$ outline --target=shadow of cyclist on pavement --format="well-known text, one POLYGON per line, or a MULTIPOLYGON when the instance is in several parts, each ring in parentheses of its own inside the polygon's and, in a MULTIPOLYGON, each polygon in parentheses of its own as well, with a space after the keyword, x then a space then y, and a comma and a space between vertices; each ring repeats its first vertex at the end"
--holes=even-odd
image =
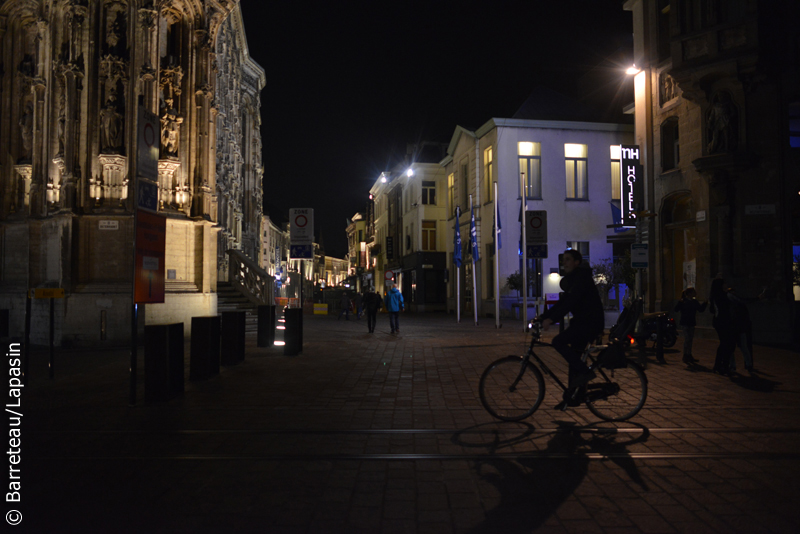
MULTIPOLYGON (((515 460, 480 460, 475 463, 475 470, 483 480, 494 488, 480 488, 483 500, 495 501, 499 498, 499 504, 487 512, 483 522, 467 532, 471 534, 505 532, 509 533, 530 532, 545 524, 582 483, 589 470, 590 454, 601 454, 622 467, 629 478, 643 490, 647 490, 648 486, 626 448, 632 444, 646 442, 650 435, 647 428, 641 426, 641 433, 622 433, 613 428, 593 430, 591 426, 576 428, 573 422, 559 422, 558 429, 551 434, 544 450, 532 452, 515 460)), ((603 513, 614 513, 607 510, 603 513)))

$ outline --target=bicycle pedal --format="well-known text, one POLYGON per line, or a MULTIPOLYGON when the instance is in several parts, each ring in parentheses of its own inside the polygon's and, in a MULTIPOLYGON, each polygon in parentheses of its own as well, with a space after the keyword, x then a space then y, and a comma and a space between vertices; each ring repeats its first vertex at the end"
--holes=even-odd
POLYGON ((558 410, 564 412, 566 411, 569 405, 568 401, 563 401, 554 406, 554 410, 558 410))

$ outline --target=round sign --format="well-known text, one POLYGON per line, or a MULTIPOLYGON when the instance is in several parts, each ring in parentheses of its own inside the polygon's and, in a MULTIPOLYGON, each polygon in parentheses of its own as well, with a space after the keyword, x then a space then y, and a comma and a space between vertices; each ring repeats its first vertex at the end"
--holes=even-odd
POLYGON ((530 226, 535 229, 537 229, 541 227, 543 223, 541 217, 535 216, 534 216, 530 218, 530 226))
POLYGON ((394 272, 392 271, 387 271, 384 276, 386 280, 390 280, 394 279, 394 272))
POLYGON ((301 228, 305 226, 308 222, 307 218, 303 215, 298 215, 295 219, 295 224, 296 226, 301 228))

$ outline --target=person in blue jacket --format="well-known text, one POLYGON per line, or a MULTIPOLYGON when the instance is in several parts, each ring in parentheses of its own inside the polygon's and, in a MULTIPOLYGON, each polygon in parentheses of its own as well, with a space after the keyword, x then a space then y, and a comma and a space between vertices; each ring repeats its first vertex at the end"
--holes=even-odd
POLYGON ((393 284, 392 287, 387 294, 384 300, 389 316, 391 333, 399 333, 399 312, 404 309, 404 299, 396 284, 393 284))

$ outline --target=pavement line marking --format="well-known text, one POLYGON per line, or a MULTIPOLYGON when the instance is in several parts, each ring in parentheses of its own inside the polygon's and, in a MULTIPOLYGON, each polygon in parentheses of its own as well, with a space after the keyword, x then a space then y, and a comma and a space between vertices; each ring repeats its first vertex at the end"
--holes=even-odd
POLYGON ((735 459, 800 460, 800 452, 737 452, 715 453, 627 453, 623 452, 605 453, 577 453, 534 451, 525 453, 447 454, 406 454, 402 453, 370 454, 278 454, 256 455, 189 455, 143 456, 95 456, 33 457, 32 461, 132 461, 136 460, 153 461, 164 461, 168 460, 191 461, 345 461, 362 460, 366 461, 391 460, 418 461, 423 460, 471 460, 475 461, 488 460, 528 460, 581 459, 596 460, 619 459, 649 460, 690 459, 735 459))

